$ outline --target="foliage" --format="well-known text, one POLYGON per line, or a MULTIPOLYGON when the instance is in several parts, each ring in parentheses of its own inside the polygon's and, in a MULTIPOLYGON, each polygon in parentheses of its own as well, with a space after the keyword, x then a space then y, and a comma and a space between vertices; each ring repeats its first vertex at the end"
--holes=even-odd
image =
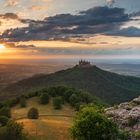
POLYGON ((52 97, 55 99, 55 97, 61 97, 62 103, 64 104, 65 102, 68 103, 77 110, 79 110, 80 106, 86 104, 93 103, 98 105, 101 106, 105 105, 104 103, 97 98, 93 96, 88 93, 81 90, 76 90, 78 89, 62 86, 55 86, 53 87, 45 88, 38 91, 35 91, 39 93, 38 95, 40 96, 40 100, 42 104, 45 104, 49 102, 49 98, 52 97))
POLYGON ((30 119, 38 119, 39 117, 39 113, 37 108, 31 108, 28 112, 27 117, 30 119))
POLYGON ((76 94, 72 94, 69 99, 70 104, 73 106, 74 106, 78 103, 79 99, 77 95, 76 94))
POLYGON ((74 94, 74 89, 68 88, 67 89, 64 93, 63 96, 65 101, 68 102, 69 102, 70 98, 71 95, 74 94))
MULTIPOLYGON (((9 95, 11 95, 11 93, 15 93, 13 95, 19 96, 19 93, 24 94, 22 93, 27 93, 35 91, 34 93, 38 94, 37 90, 52 86, 56 86, 61 85, 69 86, 75 88, 81 89, 85 91, 87 91, 93 95, 96 96, 101 99, 105 102, 109 104, 118 104, 118 103, 127 101, 139 96, 140 92, 140 78, 137 78, 128 76, 124 76, 117 74, 105 71, 95 66, 88 68, 79 68, 75 67, 65 70, 54 73, 53 74, 36 76, 26 79, 14 84, 11 85, 13 86, 9 86, 2 90, 3 96, 6 98, 4 93, 6 93, 9 98, 8 94, 9 95)), ((55 88, 52 88, 51 91, 52 96, 55 96, 56 90, 55 88)), ((64 93, 65 88, 60 88, 59 91, 59 96, 61 96, 62 92, 64 93)))
POLYGON ((21 97, 20 102, 20 106, 23 108, 27 106, 26 99, 25 97, 21 97))
POLYGON ((125 131, 119 130, 119 140, 129 140, 131 136, 130 136, 129 132, 125 131))
POLYGON ((132 127, 132 126, 136 125, 139 121, 139 119, 137 118, 132 118, 132 117, 128 119, 128 126, 132 127))
POLYGON ((81 110, 80 111, 75 119, 75 121, 73 127, 71 129, 71 133, 73 138, 77 140, 117 140, 117 139, 119 136, 118 128, 117 128, 116 124, 115 124, 99 111, 94 108, 90 107, 86 107, 81 110))
POLYGON ((28 99, 39 95, 39 93, 37 89, 36 91, 32 91, 27 94, 24 95, 25 98, 28 99))
POLYGON ((9 121, 7 124, 7 126, 3 127, 0 128, 0 139, 3 140, 27 140, 27 136, 24 134, 23 130, 23 126, 13 121, 9 121))
POLYGON ((0 108, 5 107, 3 106, 12 107, 19 103, 20 99, 19 97, 15 97, 17 98, 8 99, 2 102, 1 103, 1 107, 0 108))
POLYGON ((33 97, 38 96, 40 97, 40 101, 43 105, 44 104, 48 102, 49 102, 49 98, 52 97, 61 97, 63 105, 65 102, 68 103, 77 110, 79 110, 80 106, 88 104, 93 103, 98 106, 104 106, 107 104, 104 104, 101 100, 94 96, 93 96, 86 92, 81 90, 78 90, 74 88, 63 86, 53 86, 55 87, 44 88, 39 90, 33 91, 25 95, 23 95, 20 97, 13 99, 7 101, 2 103, 0 107, 1 107, 0 109, 6 106, 12 107, 13 106, 19 103, 20 103, 21 107, 27 106, 26 105, 26 100, 33 97))
POLYGON ((132 134, 132 137, 136 138, 136 140, 138 139, 139 140, 140 138, 140 130, 136 131, 138 132, 132 132, 131 136, 132 134))
MULTIPOLYGON (((105 104, 97 98, 93 96, 88 93, 81 90, 76 90, 78 89, 62 86, 54 86, 56 87, 51 87, 47 89, 46 90, 49 95, 53 97, 62 97, 63 102, 67 102, 68 103, 77 110, 79 110, 80 106, 86 104, 93 103, 98 105, 99 106, 104 106, 105 104)), ((40 92, 41 94, 41 91, 40 92)))
POLYGON ((0 116, 0 125, 5 126, 7 123, 9 119, 8 117, 4 116, 0 116))
POLYGON ((8 140, 7 137, 8 139, 7 127, 5 125, 4 127, 0 127, 0 140, 8 140))
POLYGON ((9 107, 4 107, 0 109, 0 116, 5 116, 9 118, 11 117, 11 111, 9 107))
POLYGON ((24 133, 23 132, 23 126, 13 121, 9 121, 7 125, 8 137, 8 139, 6 140, 10 139, 8 140, 26 140, 27 139, 24 133))
POLYGON ((54 109, 61 109, 62 107, 63 102, 62 97, 54 97, 53 99, 53 103, 54 109))
POLYGON ((48 104, 49 102, 49 97, 48 93, 44 93, 40 95, 40 103, 43 104, 48 104))

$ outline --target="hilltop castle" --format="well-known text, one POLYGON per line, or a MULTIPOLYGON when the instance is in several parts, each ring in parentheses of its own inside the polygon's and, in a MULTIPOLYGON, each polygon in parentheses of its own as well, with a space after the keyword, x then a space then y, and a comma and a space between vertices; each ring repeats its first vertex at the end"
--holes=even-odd
POLYGON ((80 60, 77 66, 78 67, 84 68, 88 68, 92 66, 90 62, 85 60, 80 60))

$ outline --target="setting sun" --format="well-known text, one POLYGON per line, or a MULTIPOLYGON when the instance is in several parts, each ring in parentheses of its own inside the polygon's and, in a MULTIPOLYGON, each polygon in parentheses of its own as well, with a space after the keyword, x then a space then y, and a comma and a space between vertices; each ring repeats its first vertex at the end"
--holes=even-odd
POLYGON ((0 50, 3 49, 5 49, 5 46, 2 44, 0 44, 0 50))

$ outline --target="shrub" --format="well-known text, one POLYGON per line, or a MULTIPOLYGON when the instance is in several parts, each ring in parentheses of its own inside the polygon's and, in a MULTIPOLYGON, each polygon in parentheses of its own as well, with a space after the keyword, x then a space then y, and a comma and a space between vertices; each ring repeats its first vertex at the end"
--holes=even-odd
POLYGON ((140 138, 140 130, 139 130, 135 132, 132 132, 132 136, 135 138, 137 139, 135 140, 139 140, 140 138))
POLYGON ((4 107, 3 106, 3 103, 0 102, 0 108, 4 107))
POLYGON ((61 109, 62 107, 63 102, 62 97, 54 97, 53 99, 53 103, 54 109, 61 109))
POLYGON ((131 138, 130 139, 131 136, 129 132, 120 130, 119 133, 119 140, 130 140, 131 138))
POLYGON ((3 126, 5 126, 7 123, 9 119, 7 118, 9 117, 4 116, 0 116, 0 124, 3 126))
POLYGON ((72 94, 70 97, 69 101, 72 106, 74 107, 79 101, 79 99, 77 95, 76 94, 72 94))
POLYGON ((5 116, 9 118, 11 117, 11 111, 9 107, 4 107, 0 109, 0 116, 5 116))
POLYGON ((6 140, 27 140, 27 137, 26 136, 23 132, 23 126, 13 121, 9 121, 7 124, 7 135, 8 133, 7 138, 6 140))
POLYGON ((39 114, 38 109, 34 108, 31 108, 28 112, 27 117, 30 119, 38 119, 39 118, 39 114))
POLYGON ((84 92, 82 92, 80 93, 81 101, 87 104, 93 102, 93 96, 88 93, 84 92))
POLYGON ((128 126, 132 127, 132 126, 136 125, 139 121, 139 119, 137 118, 129 118, 128 121, 128 126))
POLYGON ((8 138, 8 134, 7 127, 5 125, 4 127, 0 127, 0 140, 10 140, 10 138, 8 138))
POLYGON ((75 119, 73 127, 71 129, 71 133, 73 138, 77 140, 117 140, 119 135, 118 129, 116 125, 117 124, 115 124, 105 116, 97 111, 93 108, 89 107, 85 107, 87 108, 84 108, 80 111, 75 119))
POLYGON ((74 94, 74 90, 72 89, 67 89, 64 93, 64 100, 68 102, 69 102, 69 99, 72 94, 74 94))
POLYGON ((2 106, 12 107, 19 103, 19 97, 15 97, 17 98, 9 99, 5 100, 2 104, 4 105, 2 106))
POLYGON ((23 108, 27 106, 26 99, 27 98, 23 97, 20 99, 20 106, 23 108))
POLYGON ((48 93, 43 93, 42 95, 41 93, 40 99, 40 103, 43 104, 48 104, 49 102, 49 97, 48 93))
POLYGON ((28 99, 39 95, 39 91, 34 91, 29 93, 23 96, 27 99, 28 99))
POLYGON ((52 97, 58 96, 57 95, 57 91, 56 87, 50 87, 48 90, 49 95, 52 97))

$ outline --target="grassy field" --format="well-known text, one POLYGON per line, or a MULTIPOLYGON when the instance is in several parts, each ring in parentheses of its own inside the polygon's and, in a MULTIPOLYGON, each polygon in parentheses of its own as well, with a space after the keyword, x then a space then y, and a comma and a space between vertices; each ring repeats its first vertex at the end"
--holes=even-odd
POLYGON ((71 140, 69 132, 69 128, 71 127, 73 119, 73 117, 75 114, 75 112, 73 108, 72 108, 67 104, 63 106, 61 110, 55 110, 54 111, 53 106, 51 101, 48 105, 40 105, 37 97, 35 97, 33 98, 28 100, 27 102, 27 106, 26 108, 22 108, 18 105, 12 108, 12 118, 16 120, 17 120, 17 122, 21 123, 24 125, 24 129, 30 136, 30 140, 71 140), (40 115, 41 115, 38 120, 30 120, 26 118, 28 110, 32 107, 34 107, 38 108, 40 115), (70 117, 65 117, 68 116, 70 117), (52 116, 49 116, 50 115, 52 116))

